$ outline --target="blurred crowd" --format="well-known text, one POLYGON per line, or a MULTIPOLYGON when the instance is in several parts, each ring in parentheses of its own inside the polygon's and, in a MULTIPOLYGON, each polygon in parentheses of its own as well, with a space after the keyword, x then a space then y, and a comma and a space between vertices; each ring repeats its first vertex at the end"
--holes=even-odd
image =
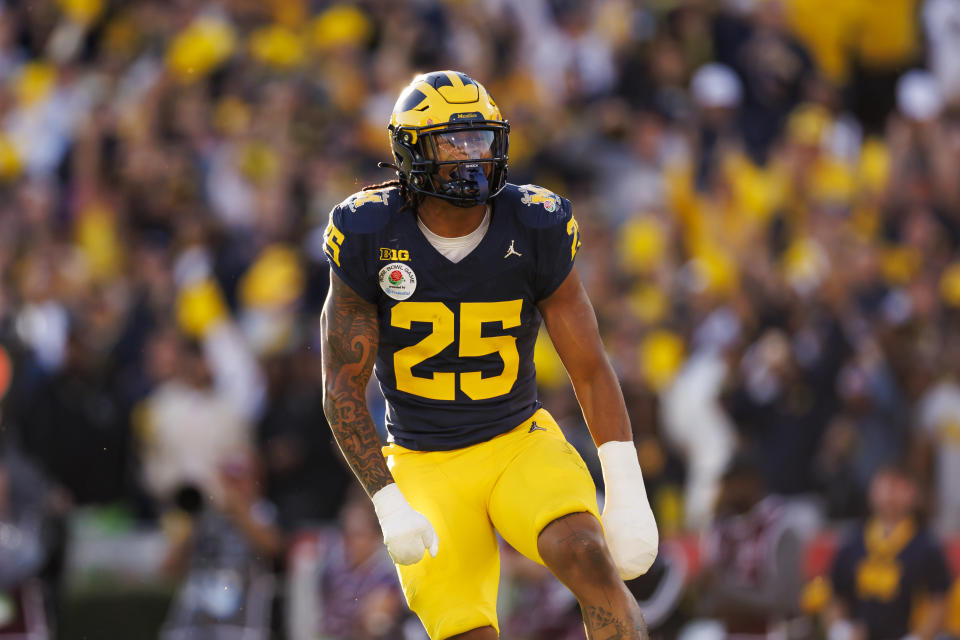
MULTIPOLYGON (((45 638, 58 623, 77 512, 119 503, 136 527, 163 531, 167 551, 155 570, 180 584, 162 625, 164 638, 263 637, 354 639, 416 638, 368 504, 341 460, 323 416, 319 393, 319 313, 329 281, 322 236, 331 207, 361 187, 389 179, 386 125, 396 97, 417 71, 456 68, 484 83, 511 124, 509 181, 540 184, 572 199, 584 241, 578 264, 626 397, 649 493, 666 543, 651 578, 634 586, 656 634, 675 637, 679 618, 720 621, 730 633, 762 636, 787 619, 794 637, 875 638, 960 630, 960 594, 942 549, 960 533, 960 2, 951 0, 358 0, 0 0, 0 638, 45 638), (804 548, 847 525, 864 536, 834 539, 838 560, 811 572, 804 548), (934 597, 924 613, 902 603, 914 590, 934 597), (874 609, 901 617, 876 626, 874 609), (669 540, 696 540, 691 554, 669 540)), ((504 637, 582 638, 572 596, 543 570, 504 550, 504 637)), ((596 472, 596 456, 562 366, 545 336, 536 352, 542 399, 596 472)), ((368 397, 381 429, 383 401, 373 386, 368 397)), ((705 622, 687 633, 719 633, 705 622)))

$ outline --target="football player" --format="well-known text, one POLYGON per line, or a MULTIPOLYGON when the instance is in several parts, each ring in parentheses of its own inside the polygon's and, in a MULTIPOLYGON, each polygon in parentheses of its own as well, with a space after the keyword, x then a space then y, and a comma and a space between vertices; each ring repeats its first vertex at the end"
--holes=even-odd
POLYGON ((541 187, 506 183, 509 125, 483 86, 461 72, 441 71, 417 76, 398 98, 388 129, 398 180, 356 193, 333 209, 324 239, 332 274, 323 316, 324 410, 344 455, 373 501, 389 552, 396 563, 406 599, 433 639, 497 639, 496 599, 499 574, 497 532, 518 551, 549 568, 578 597, 589 638, 646 638, 641 610, 622 581, 645 573, 657 554, 658 532, 646 495, 621 389, 600 341, 595 314, 572 264, 581 243, 569 201, 541 187), (606 489, 605 511, 599 514, 595 488, 584 463, 538 400, 532 351, 542 319, 567 370, 600 455, 606 489), (365 401, 365 387, 373 371, 386 398, 389 442, 382 450, 365 401))

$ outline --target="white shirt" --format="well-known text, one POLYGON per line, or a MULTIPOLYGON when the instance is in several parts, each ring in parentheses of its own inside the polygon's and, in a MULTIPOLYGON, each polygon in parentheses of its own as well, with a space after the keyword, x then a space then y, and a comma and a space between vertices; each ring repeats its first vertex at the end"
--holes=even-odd
POLYGON ((451 238, 440 236, 430 231, 418 216, 417 221, 419 227, 429 242, 443 255, 452 262, 457 263, 472 252, 480 243, 489 228, 491 215, 491 209, 487 204, 485 215, 479 226, 472 232, 463 236, 451 238))
POLYGON ((953 532, 960 529, 960 493, 956 490, 960 485, 960 385, 949 379, 943 379, 919 400, 917 409, 920 426, 925 430, 936 446, 936 491, 937 511, 935 521, 936 528, 943 532, 953 532))
POLYGON ((954 100, 960 98, 960 0, 926 0, 923 7, 922 16, 928 43, 928 63, 938 82, 942 93, 947 100, 954 100))

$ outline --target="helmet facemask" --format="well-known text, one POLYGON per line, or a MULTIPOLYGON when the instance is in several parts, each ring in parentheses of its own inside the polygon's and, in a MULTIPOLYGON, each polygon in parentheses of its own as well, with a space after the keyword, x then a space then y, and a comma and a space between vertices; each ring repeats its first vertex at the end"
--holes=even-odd
POLYGON ((403 127, 391 130, 391 140, 398 166, 398 174, 410 190, 419 194, 439 198, 463 208, 484 204, 500 193, 506 182, 508 123, 499 121, 474 120, 469 122, 421 127, 403 127))

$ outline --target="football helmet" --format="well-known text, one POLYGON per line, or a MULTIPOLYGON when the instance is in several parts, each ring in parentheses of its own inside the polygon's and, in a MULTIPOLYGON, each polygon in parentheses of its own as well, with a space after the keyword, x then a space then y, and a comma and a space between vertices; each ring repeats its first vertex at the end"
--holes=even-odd
POLYGON ((400 95, 394 108, 388 129, 399 181, 413 192, 442 199, 461 207, 470 207, 485 203, 498 195, 506 184, 509 123, 503 119, 498 107, 482 85, 464 74, 453 71, 437 71, 416 76, 400 95))

